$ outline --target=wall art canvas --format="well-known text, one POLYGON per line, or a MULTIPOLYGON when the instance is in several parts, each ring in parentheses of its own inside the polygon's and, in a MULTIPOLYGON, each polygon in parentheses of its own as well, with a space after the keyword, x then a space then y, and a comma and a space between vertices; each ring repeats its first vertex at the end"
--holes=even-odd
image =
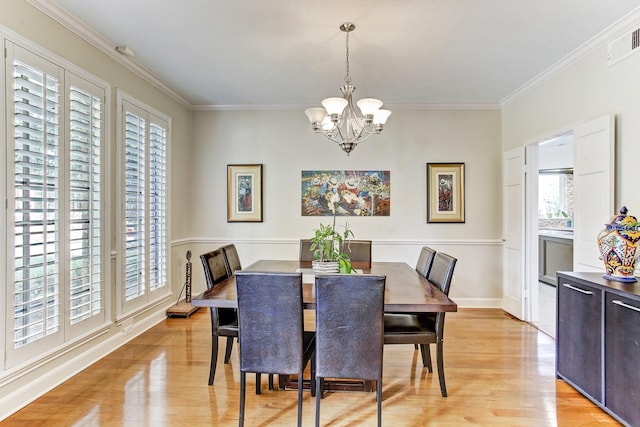
POLYGON ((302 216, 331 216, 335 215, 340 216, 390 216, 390 171, 328 171, 301 171, 301 210, 302 216))
POLYGON ((427 163, 427 222, 432 223, 465 223, 464 175, 464 163, 427 163))
POLYGON ((254 164, 252 165, 228 165, 227 168, 227 222, 262 222, 262 164, 254 164))

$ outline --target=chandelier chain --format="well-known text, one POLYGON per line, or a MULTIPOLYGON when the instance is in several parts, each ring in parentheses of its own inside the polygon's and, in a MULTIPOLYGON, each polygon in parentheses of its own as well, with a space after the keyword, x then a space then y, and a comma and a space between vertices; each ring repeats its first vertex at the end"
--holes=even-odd
POLYGON ((344 80, 348 85, 351 81, 350 73, 349 52, 349 31, 347 31, 346 34, 346 74, 344 80))

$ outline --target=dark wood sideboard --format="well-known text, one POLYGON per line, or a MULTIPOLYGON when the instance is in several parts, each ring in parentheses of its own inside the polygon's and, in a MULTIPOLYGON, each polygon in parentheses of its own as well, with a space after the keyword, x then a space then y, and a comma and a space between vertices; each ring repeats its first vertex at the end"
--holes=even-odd
POLYGON ((556 374, 622 423, 629 426, 640 426, 640 283, 627 283, 605 280, 600 273, 558 272, 557 279, 556 374))

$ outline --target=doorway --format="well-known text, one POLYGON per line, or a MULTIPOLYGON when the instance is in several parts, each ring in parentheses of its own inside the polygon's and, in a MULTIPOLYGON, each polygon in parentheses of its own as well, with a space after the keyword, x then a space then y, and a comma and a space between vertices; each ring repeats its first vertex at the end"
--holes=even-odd
POLYGON ((614 115, 606 114, 583 122, 568 126, 546 137, 539 137, 528 141, 522 146, 509 149, 503 153, 503 256, 503 285, 502 308, 508 313, 519 319, 535 324, 540 322, 540 312, 538 290, 539 273, 538 184, 538 155, 540 142, 566 135, 573 134, 573 173, 574 213, 572 221, 573 233, 573 271, 602 271, 602 262, 595 238, 602 229, 603 224, 615 211, 615 155, 614 115))
POLYGON ((529 253, 531 273, 528 277, 530 282, 529 302, 530 322, 539 329, 551 337, 555 337, 556 313, 556 271, 573 271, 573 223, 574 219, 573 196, 573 131, 569 131, 539 140, 528 147, 528 157, 531 174, 527 203, 531 214, 531 233, 529 253))

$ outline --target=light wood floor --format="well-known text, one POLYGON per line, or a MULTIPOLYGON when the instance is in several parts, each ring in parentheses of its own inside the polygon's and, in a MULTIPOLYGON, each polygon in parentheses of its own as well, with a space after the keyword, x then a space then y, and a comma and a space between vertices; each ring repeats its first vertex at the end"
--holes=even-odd
MULTIPOLYGON (((554 375, 554 340, 529 325, 512 319, 499 310, 462 309, 457 313, 447 314, 446 326, 445 365, 449 398, 441 398, 436 372, 429 374, 422 366, 412 345, 385 346, 383 397, 383 425, 388 426, 457 426, 466 424, 492 426, 572 426, 617 425, 616 421, 554 375)), ((4 421, 1 425, 162 426, 237 425, 239 386, 237 346, 230 364, 222 365, 222 352, 214 387, 207 386, 210 353, 210 327, 208 311, 201 310, 189 319, 168 319, 121 348, 4 421)), ((255 396, 254 376, 248 376, 246 426, 296 425, 296 393, 292 391, 268 391, 264 375, 263 394, 255 396)), ((327 394, 321 406, 322 423, 326 426, 365 426, 376 425, 375 393, 340 392, 327 394)), ((305 426, 314 425, 314 400, 305 392, 303 421, 305 426)))

